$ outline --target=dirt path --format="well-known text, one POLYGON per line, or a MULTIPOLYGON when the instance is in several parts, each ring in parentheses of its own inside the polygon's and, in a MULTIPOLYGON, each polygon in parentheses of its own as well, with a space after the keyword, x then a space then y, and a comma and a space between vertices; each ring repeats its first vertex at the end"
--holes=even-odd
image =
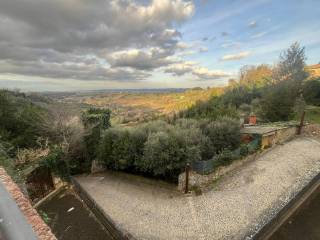
POLYGON ((315 176, 320 173, 320 142, 311 138, 301 137, 285 144, 277 146, 254 161, 247 164, 221 180, 218 190, 208 192, 200 196, 183 196, 169 189, 146 183, 108 174, 77 177, 78 181, 91 195, 112 219, 138 239, 244 239, 254 232, 280 209, 315 176))

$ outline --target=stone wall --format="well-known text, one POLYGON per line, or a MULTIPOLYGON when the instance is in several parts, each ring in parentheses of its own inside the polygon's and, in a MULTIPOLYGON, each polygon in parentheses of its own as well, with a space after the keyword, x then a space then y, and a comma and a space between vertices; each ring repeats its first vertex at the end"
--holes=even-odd
POLYGON ((266 149, 264 148, 270 147, 274 145, 279 143, 283 143, 292 139, 296 136, 297 131, 297 127, 295 126, 289 126, 291 127, 286 127, 278 129, 269 133, 263 135, 261 141, 261 149, 266 149))
MULTIPOLYGON (((241 159, 233 161, 229 166, 223 166, 219 167, 211 173, 206 175, 203 175, 191 170, 189 176, 189 189, 195 188, 206 189, 211 184, 222 176, 234 170, 245 163, 253 160, 265 153, 266 149, 265 151, 252 154, 245 157, 241 159)), ((273 132, 262 138, 261 149, 264 149, 268 144, 270 148, 271 147, 276 144, 281 143, 288 141, 292 139, 296 136, 297 128, 296 126, 292 127, 292 126, 277 130, 273 132)), ((178 184, 178 191, 184 191, 185 187, 185 174, 184 172, 179 175, 178 184)))
MULTIPOLYGON (((216 170, 209 174, 205 175, 203 175, 191 170, 189 173, 189 189, 195 188, 199 188, 203 190, 210 187, 210 185, 222 176, 232 171, 246 163, 253 160, 257 158, 257 156, 260 156, 260 153, 255 153, 253 154, 247 156, 247 157, 237 160, 233 161, 230 165, 218 167, 216 170)), ((179 175, 178 184, 178 190, 180 191, 184 191, 185 187, 185 172, 184 172, 179 175)))
POLYGON ((276 143, 283 143, 294 138, 297 133, 297 127, 295 126, 291 127, 285 128, 278 130, 277 129, 276 138, 275 136, 276 143))

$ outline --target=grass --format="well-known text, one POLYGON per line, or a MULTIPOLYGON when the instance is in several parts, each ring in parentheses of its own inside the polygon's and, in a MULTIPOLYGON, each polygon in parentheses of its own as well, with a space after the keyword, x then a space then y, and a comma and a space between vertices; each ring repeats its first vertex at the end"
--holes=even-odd
POLYGON ((318 106, 307 106, 306 110, 305 121, 311 123, 315 123, 320 124, 320 107, 318 106))

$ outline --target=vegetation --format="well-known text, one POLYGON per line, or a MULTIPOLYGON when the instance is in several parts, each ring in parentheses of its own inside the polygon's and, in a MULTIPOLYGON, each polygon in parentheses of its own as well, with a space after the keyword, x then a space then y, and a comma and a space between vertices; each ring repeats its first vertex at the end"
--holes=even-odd
POLYGON ((86 130, 82 124, 80 118, 74 115, 70 115, 65 108, 58 104, 53 104, 46 98, 37 97, 33 94, 31 99, 28 95, 22 93, 5 90, 0 90, 0 164, 5 167, 11 176, 17 181, 21 174, 20 171, 35 163, 39 163, 50 168, 56 174, 66 178, 71 174, 85 172, 90 170, 92 157, 90 151, 94 153, 100 139, 100 132, 97 136, 95 133, 110 126, 110 110, 92 109, 82 115, 85 122, 86 130), (88 139, 92 140, 91 143, 88 139))
POLYGON ((320 78, 316 78, 318 79, 312 79, 305 82, 304 81, 303 88, 303 96, 305 100, 308 105, 313 105, 320 106, 320 78))
POLYGON ((188 109, 180 113, 180 117, 205 118, 215 119, 219 116, 223 116, 236 117, 238 112, 246 112, 247 115, 252 111, 257 115, 261 121, 268 122, 287 121, 295 118, 295 106, 302 93, 305 96, 308 103, 315 104, 319 104, 319 82, 316 80, 309 80, 304 82, 308 77, 306 70, 304 48, 295 42, 290 48, 283 52, 280 56, 279 64, 272 68, 266 65, 261 65, 256 67, 245 66, 240 71, 240 78, 238 83, 231 81, 232 84, 226 92, 220 96, 212 98, 205 102, 200 102, 188 109))
POLYGON ((156 121, 141 125, 134 128, 111 128, 105 131, 100 145, 98 157, 100 161, 106 165, 109 169, 122 170, 150 175, 163 177, 167 179, 175 179, 187 163, 204 160, 208 160, 225 149, 234 149, 238 147, 240 143, 240 128, 237 121, 227 118, 222 118, 215 121, 205 120, 179 119, 174 124, 170 124, 164 121, 156 121))
POLYGON ((168 90, 164 90, 152 92, 128 92, 128 91, 112 93, 92 93, 72 95, 68 95, 66 94, 62 96, 56 95, 52 96, 57 100, 62 101, 67 104, 77 106, 83 108, 88 108, 92 107, 97 108, 107 108, 112 111, 111 120, 111 124, 135 125, 139 123, 155 120, 165 116, 174 114, 174 113, 188 108, 200 100, 204 101, 213 96, 219 96, 224 92, 224 88, 219 87, 205 89, 197 88, 186 90, 181 89, 173 91, 168 90))
POLYGON ((240 143, 240 117, 245 117, 253 113, 257 115, 260 122, 286 121, 299 118, 302 110, 306 109, 306 121, 320 122, 320 79, 310 78, 306 70, 304 48, 295 43, 281 54, 279 62, 273 67, 264 64, 257 66, 244 66, 240 71, 238 80, 231 79, 227 88, 196 89, 180 92, 138 94, 116 93, 95 97, 81 96, 71 103, 65 104, 69 95, 62 97, 62 103, 34 94, 27 95, 22 93, 0 90, 0 164, 5 166, 10 173, 20 176, 17 170, 35 162, 48 167, 55 173, 67 179, 70 174, 89 172, 93 160, 97 160, 109 169, 124 171, 176 181, 178 175, 187 163, 210 160, 217 166, 229 164, 235 157, 235 149, 238 156, 248 154, 249 150, 247 146, 240 143), (122 124, 111 128, 111 121, 122 124), (113 109, 113 115, 106 107, 113 109))
POLYGON ((41 108, 36 105, 25 96, 25 94, 17 92, 10 92, 6 90, 0 90, 0 131, 1 139, 9 142, 16 148, 33 147, 37 145, 39 138, 46 134, 46 128, 44 119, 45 111, 41 108))
MULTIPOLYGON (((306 110, 305 121, 311 123, 315 123, 320 124, 320 107, 314 106, 309 106, 305 108, 307 109, 306 110)), ((297 116, 297 120, 299 120, 299 116, 297 116)))

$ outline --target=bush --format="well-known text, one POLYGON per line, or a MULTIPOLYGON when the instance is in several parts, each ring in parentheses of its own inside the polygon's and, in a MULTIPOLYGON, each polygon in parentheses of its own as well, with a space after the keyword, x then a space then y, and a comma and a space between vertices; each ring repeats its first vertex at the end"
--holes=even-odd
POLYGON ((216 159, 216 162, 217 166, 222 166, 220 165, 224 166, 229 164, 235 159, 237 158, 232 154, 234 153, 228 149, 224 149, 223 151, 219 153, 215 159, 216 159))
POLYGON ((303 96, 308 105, 313 105, 320 106, 320 78, 312 80, 310 80, 306 81, 303 85, 303 96))
POLYGON ((70 176, 69 167, 66 162, 65 159, 65 154, 63 150, 60 146, 52 146, 52 147, 49 154, 41 159, 40 164, 40 165, 49 169, 55 174, 65 180, 68 180, 70 176))
POLYGON ((189 138, 192 134, 192 130, 188 130, 174 129, 176 130, 165 132, 160 132, 154 133, 149 136, 144 148, 144 154, 140 168, 156 176, 165 176, 169 178, 177 176, 181 171, 182 168, 185 167, 186 163, 190 163, 201 159, 201 150, 199 142, 194 141, 189 138))
POLYGON ((180 118, 186 118, 207 119, 216 120, 217 118, 225 116, 233 118, 238 118, 238 114, 236 110, 236 107, 230 104, 226 103, 224 103, 224 98, 223 100, 224 95, 220 96, 222 97, 213 97, 209 100, 206 102, 198 102, 193 106, 189 108, 186 110, 182 111, 178 114, 180 118))
POLYGON ((227 118, 223 118, 218 121, 186 119, 178 119, 173 125, 163 121, 155 121, 138 126, 134 128, 112 128, 105 130, 98 150, 98 158, 107 168, 117 170, 122 170, 160 177, 172 180, 177 177, 181 170, 186 164, 196 161, 211 159, 215 154, 226 148, 234 149, 239 145, 240 137, 240 130, 238 121, 227 118))
POLYGON ((212 143, 212 148, 214 149, 215 153, 219 153, 220 152, 224 149, 236 149, 240 144, 240 125, 238 120, 232 119, 227 117, 223 117, 216 121, 208 123, 208 124, 203 127, 205 135, 208 136, 212 143))
POLYGON ((46 115, 46 111, 42 108, 32 103, 24 94, 12 92, 4 90, 0 90, 0 133, 3 140, 8 141, 16 148, 18 147, 22 148, 33 147, 37 146, 37 139, 44 135, 45 131, 44 120, 46 115))
POLYGON ((242 144, 240 147, 240 154, 241 156, 245 156, 249 154, 249 150, 247 145, 246 144, 242 144))
POLYGON ((288 80, 279 83, 275 85, 269 87, 264 93, 260 103, 261 105, 261 114, 262 118, 266 121, 274 122, 281 121, 288 121, 294 117, 294 108, 297 96, 298 96, 298 88, 295 82, 288 80))

